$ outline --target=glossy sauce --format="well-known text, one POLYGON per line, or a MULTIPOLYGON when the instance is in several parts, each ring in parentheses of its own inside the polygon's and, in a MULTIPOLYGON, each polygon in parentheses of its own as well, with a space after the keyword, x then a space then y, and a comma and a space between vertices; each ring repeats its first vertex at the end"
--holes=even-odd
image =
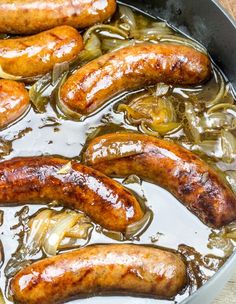
MULTIPOLYGON (((3 160, 19 156, 57 155, 80 160, 80 154, 88 138, 103 134, 126 129, 137 131, 137 127, 131 124, 124 118, 124 114, 116 111, 119 102, 126 102, 144 91, 142 88, 141 90, 126 93, 113 99, 108 106, 104 107, 91 116, 80 122, 66 120, 57 116, 52 105, 48 103, 45 114, 36 113, 33 108, 17 123, 4 130, 0 131, 0 137, 1 141, 0 152, 3 160)), ((130 183, 126 181, 125 185, 140 195, 145 200, 147 205, 153 212, 153 219, 147 230, 140 236, 133 238, 132 242, 136 244, 144 244, 161 246, 180 251, 188 258, 188 265, 191 283, 182 294, 174 298, 177 304, 199 287, 217 271, 218 267, 224 263, 225 258, 223 250, 216 247, 209 248, 209 235, 213 232, 196 217, 192 214, 167 191, 150 183, 130 183)), ((0 228, 3 251, 0 254, 0 266, 2 262, 0 277, 0 286, 7 296, 7 282, 4 271, 11 256, 16 251, 18 246, 22 241, 23 232, 27 229, 27 223, 28 217, 40 209, 43 205, 29 205, 25 207, 1 207, 3 214, 3 222, 0 228)), ((183 121, 183 103, 190 98, 187 94, 191 93, 196 101, 196 109, 204 111, 204 103, 217 94, 219 86, 213 77, 210 82, 205 85, 194 88, 172 87, 170 93, 178 99, 175 105, 178 110, 178 120, 183 121)), ((100 227, 95 226, 88 244, 105 243, 119 243, 105 235, 100 227)), ((189 147, 189 131, 186 127, 167 136, 189 147)), ((222 162, 208 157, 201 153, 204 159, 219 166, 223 167, 222 162)), ((224 97, 225 101, 233 102, 232 92, 229 88, 229 93, 224 97)), ((234 162, 227 165, 227 170, 236 168, 234 162)), ((43 257, 42 251, 32 258, 36 260, 43 257)), ((91 299, 78 301, 84 303, 93 303, 91 299)), ((154 303, 167 303, 163 300, 158 300, 154 303)), ((236 245, 232 240, 232 246, 236 245)))

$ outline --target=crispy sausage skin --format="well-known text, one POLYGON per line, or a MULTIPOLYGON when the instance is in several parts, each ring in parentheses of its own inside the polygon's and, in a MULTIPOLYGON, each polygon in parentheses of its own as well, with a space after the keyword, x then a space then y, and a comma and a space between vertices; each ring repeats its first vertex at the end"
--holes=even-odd
POLYGON ((29 106, 29 95, 23 84, 15 81, 9 80, 0 79, 0 128, 6 127, 9 124, 16 120, 26 111, 29 106))
POLYGON ((0 40, 0 65, 4 72, 15 76, 28 77, 40 76, 52 70, 53 66, 57 63, 68 62, 76 58, 78 54, 83 47, 82 37, 76 29, 68 26, 61 26, 32 36, 14 39, 6 39, 0 40))
POLYGON ((115 12, 116 6, 116 0, 110 0, 53 0, 0 0, 0 32, 4 33, 19 34, 29 34, 41 32, 41 31, 53 28, 60 25, 68 25, 77 28, 83 28, 88 27, 96 23, 105 21, 115 12))
POLYGON ((174 253, 151 247, 127 244, 113 244, 111 245, 93 245, 74 251, 39 261, 27 267, 19 272, 13 279, 11 283, 11 290, 15 301, 20 304, 41 304, 62 303, 72 297, 77 297, 92 296, 99 293, 121 293, 152 296, 150 297, 170 298, 176 295, 184 286, 186 282, 186 267, 180 256, 174 253))
POLYGON ((57 157, 28 157, 24 158, 20 157, 7 161, 0 162, 0 205, 5 205, 21 203, 46 202, 57 200, 69 207, 83 211, 94 221, 107 229, 125 233, 126 226, 139 220, 143 217, 143 212, 138 202, 132 194, 118 183, 110 178, 95 170, 75 162, 71 162, 71 168, 63 172, 65 164, 68 164, 68 160, 57 157), (63 168, 62 172, 59 170, 63 168))
POLYGON ((209 57, 189 47, 174 45, 168 45, 140 44, 106 54, 92 61, 81 68, 71 76, 67 80, 61 88, 60 93, 60 102, 68 108, 83 115, 89 114, 97 109, 108 100, 119 93, 131 89, 135 89, 160 82, 164 82, 169 84, 188 85, 197 85, 210 78, 211 68, 209 57))
POLYGON ((171 141, 158 139, 154 137, 141 134, 131 133, 114 133, 95 138, 89 145, 84 155, 84 163, 100 171, 109 176, 123 177, 131 174, 135 174, 145 180, 159 185, 171 192, 179 200, 205 223, 213 227, 220 227, 236 219, 236 199, 230 188, 225 184, 214 170, 196 155, 171 141))

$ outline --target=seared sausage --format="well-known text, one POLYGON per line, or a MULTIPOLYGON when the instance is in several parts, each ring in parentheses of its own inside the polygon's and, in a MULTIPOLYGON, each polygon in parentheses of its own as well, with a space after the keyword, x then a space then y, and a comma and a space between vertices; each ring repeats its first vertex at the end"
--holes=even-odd
POLYGON ((62 303, 70 298, 75 297, 92 296, 103 293, 120 293, 140 295, 145 295, 150 297, 171 298, 175 296, 184 286, 186 282, 186 267, 180 256, 174 253, 151 247, 124 244, 120 245, 93 245, 74 251, 39 261, 27 267, 18 273, 13 279, 11 283, 11 290, 15 301, 20 304, 41 304, 62 303))
POLYGON ((139 220, 143 217, 143 212, 138 202, 130 192, 115 181, 97 171, 80 164, 72 161, 69 168, 65 167, 69 160, 57 157, 28 157, 24 158, 17 158, 0 163, 0 205, 19 204, 26 203, 49 202, 55 199, 70 208, 78 209, 84 212, 94 221, 107 229, 125 233, 127 226, 139 220))
POLYGON ((29 95, 23 84, 15 81, 9 80, 0 79, 0 128, 4 127, 6 126, 20 117, 26 110, 29 106, 29 95))
POLYGON ((39 76, 45 74, 50 71, 56 63, 69 62, 76 58, 78 54, 83 47, 82 37, 76 29, 68 26, 60 26, 33 36, 14 39, 6 39, 0 40, 0 66, 4 72, 15 76, 28 77, 39 76))
POLYGON ((132 133, 116 133, 102 136, 94 139, 89 145, 84 155, 84 159, 85 163, 109 176, 123 177, 132 174, 136 174, 141 178, 165 188, 169 191, 205 223, 214 227, 220 227, 236 219, 236 197, 228 186, 213 169, 196 155, 171 141, 163 140, 150 136, 132 133))
POLYGON ((60 93, 60 102, 69 109, 84 115, 93 112, 112 97, 126 90, 135 89, 160 82, 164 82, 169 84, 186 85, 196 85, 201 83, 209 78, 211 71, 209 58, 205 55, 189 47, 174 45, 166 45, 143 44, 129 47, 106 54, 99 58, 92 61, 81 68, 71 76, 68 79, 61 88, 60 93))
POLYGON ((4 33, 19 34, 29 34, 36 33, 61 25, 69 25, 76 28, 83 28, 88 27, 96 23, 105 21, 115 12, 116 6, 116 0, 110 0, 53 0, 0 0, 0 32, 4 33))

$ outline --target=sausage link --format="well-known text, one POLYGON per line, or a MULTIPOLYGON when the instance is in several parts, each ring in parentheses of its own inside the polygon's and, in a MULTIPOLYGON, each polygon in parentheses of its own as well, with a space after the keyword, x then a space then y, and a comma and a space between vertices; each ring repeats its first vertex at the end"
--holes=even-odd
POLYGON ((109 176, 123 177, 131 174, 135 174, 147 181, 157 184, 166 189, 170 192, 205 223, 214 227, 220 227, 236 219, 236 200, 235 196, 231 190, 215 171, 206 163, 193 153, 170 141, 158 139, 154 137, 140 134, 130 133, 116 133, 102 136, 94 139, 89 145, 84 155, 84 162, 87 164, 109 176))
POLYGON ((74 297, 93 296, 99 293, 114 293, 142 295, 146 295, 152 297, 167 298, 171 298, 181 291, 186 283, 186 267, 180 256, 171 252, 158 249, 154 247, 148 247, 136 245, 122 244, 114 244, 110 245, 93 245, 74 251, 39 261, 27 267, 18 273, 13 279, 11 283, 11 289, 13 296, 17 303, 22 304, 41 304, 62 303, 70 298, 74 297))
POLYGON ((0 128, 6 127, 9 124, 16 120, 26 111, 29 106, 29 95, 23 84, 15 81, 9 80, 0 79, 0 128))
POLYGON ((67 26, 61 26, 32 36, 14 39, 6 39, 0 40, 0 65, 4 72, 12 75, 24 77, 31 77, 43 75, 52 70, 54 65, 57 63, 68 62, 76 58, 76 57, 83 47, 83 43, 82 38, 78 31, 71 27, 67 26))
POLYGON ((17 158, 0 163, 0 205, 6 205, 13 204, 47 202, 54 200, 64 203, 66 206, 83 211, 94 221, 107 229, 125 233, 127 226, 139 220, 143 217, 143 212, 138 202, 130 192, 115 181, 95 170, 75 162, 71 162, 71 168, 61 173, 60 169, 64 168, 65 164, 68 164, 68 160, 57 157, 27 157, 25 158, 17 158))
POLYGON ((211 71, 209 58, 205 55, 189 47, 174 45, 167 45, 142 44, 134 46, 128 47, 106 54, 99 58, 94 60, 77 70, 62 86, 60 92, 60 102, 70 109, 81 114, 85 115, 94 111, 111 98, 120 93, 126 90, 135 89, 160 82, 164 82, 169 84, 188 85, 196 85, 201 83, 209 78, 211 71))
POLYGON ((96 23, 105 21, 115 12, 116 6, 116 0, 45 0, 0 0, 0 32, 4 33, 19 34, 29 34, 36 33, 62 25, 68 25, 77 28, 83 28, 88 27, 96 23))

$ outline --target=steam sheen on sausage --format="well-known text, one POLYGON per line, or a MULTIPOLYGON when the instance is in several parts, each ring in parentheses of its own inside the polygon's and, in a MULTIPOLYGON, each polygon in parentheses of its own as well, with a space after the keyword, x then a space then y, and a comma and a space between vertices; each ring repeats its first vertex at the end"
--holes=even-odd
POLYGON ((69 62, 76 58, 83 47, 82 37, 76 29, 68 26, 61 26, 32 36, 13 39, 4 39, 0 40, 0 66, 4 72, 16 76, 20 76, 24 78, 38 76, 45 74, 53 69, 53 66, 57 63, 69 62))
POLYGON ((9 80, 0 79, 0 128, 4 127, 16 120, 26 111, 29 106, 29 95, 23 84, 15 81, 9 80))
POLYGON ((236 219, 236 198, 232 191, 221 179, 218 173, 196 155, 171 141, 163 140, 154 137, 141 134, 129 133, 114 133, 95 138, 89 145, 84 155, 85 163, 109 176, 123 177, 134 174, 147 181, 154 183, 163 187, 169 191, 205 223, 214 227, 220 227, 236 219))
POLYGON ((49 202, 55 199, 70 208, 78 209, 85 212, 89 217, 104 228, 125 233, 127 226, 139 220, 143 217, 143 212, 138 202, 132 194, 118 183, 99 172, 90 168, 75 162, 71 162, 71 168, 64 169, 66 164, 68 164, 68 160, 57 157, 28 157, 24 158, 17 158, 0 163, 0 205, 17 204, 39 202, 49 202), (60 169, 63 169, 61 173, 60 169))
POLYGON ((116 0, 38 0, 0 0, 0 32, 4 33, 19 34, 29 34, 41 32, 41 31, 53 28, 60 25, 68 25, 77 28, 83 28, 88 27, 96 23, 102 22, 106 20, 115 12, 116 6, 116 0))
POLYGON ((142 44, 134 46, 128 47, 106 54, 99 58, 94 60, 77 70, 62 86, 60 92, 60 102, 71 110, 80 114, 85 115, 94 111, 111 98, 120 93, 127 90, 135 89, 160 82, 176 85, 197 85, 205 81, 209 78, 211 71, 209 58, 205 55, 194 49, 189 47, 177 45, 167 45, 161 44, 157 45, 151 44, 142 44))
POLYGON ((11 290, 15 301, 20 304, 49 304, 62 303, 72 297, 92 296, 98 293, 120 293, 142 295, 153 297, 170 298, 176 295, 184 286, 186 282, 186 267, 180 256, 171 252, 166 251, 151 247, 124 244, 120 245, 94 245, 37 262, 19 272, 13 279, 11 285, 11 290))

